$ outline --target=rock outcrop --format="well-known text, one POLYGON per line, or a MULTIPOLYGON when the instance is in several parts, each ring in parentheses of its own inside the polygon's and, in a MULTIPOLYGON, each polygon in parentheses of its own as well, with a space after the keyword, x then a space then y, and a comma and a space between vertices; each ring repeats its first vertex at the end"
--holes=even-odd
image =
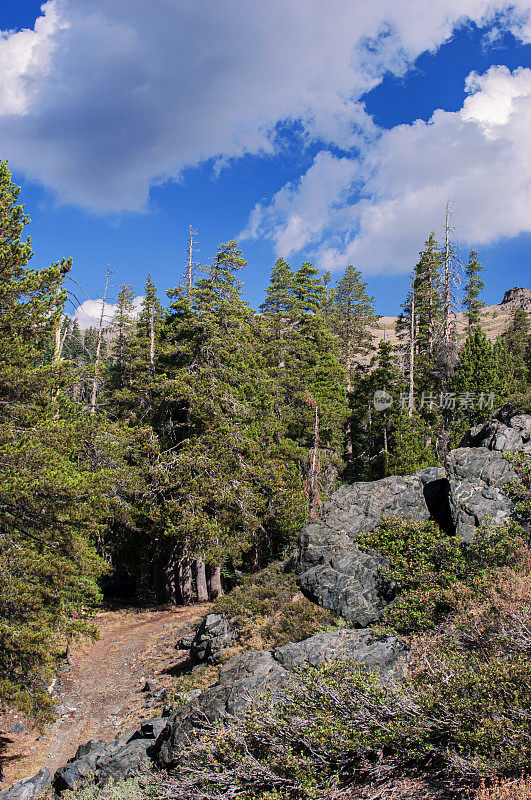
POLYGON ((158 765, 165 768, 175 766, 179 750, 186 745, 190 732, 215 721, 242 716, 251 701, 268 691, 277 697, 289 680, 294 670, 306 666, 318 666, 333 660, 348 660, 377 670, 385 682, 400 677, 405 661, 405 651, 402 644, 394 637, 378 636, 369 630, 354 630, 344 629, 314 636, 300 643, 289 643, 273 650, 249 651, 236 655, 222 666, 218 682, 212 687, 204 691, 197 699, 181 709, 168 723, 158 740, 155 749, 155 758, 158 765))
POLYGON ((531 290, 521 287, 513 287, 505 292, 501 305, 507 305, 512 308, 523 308, 524 310, 531 311, 531 290))
POLYGON ((208 614, 199 627, 191 643, 190 652, 191 659, 196 662, 206 662, 212 664, 220 663, 222 650, 235 642, 238 634, 235 628, 225 616, 218 614, 208 614))
POLYGON ((450 486, 450 505, 456 533, 463 541, 471 541, 478 527, 488 522, 494 526, 503 525, 509 521, 514 505, 502 487, 517 477, 514 469, 501 453, 481 448, 460 448, 449 453, 446 464, 450 486))
POLYGON ((467 432, 460 443, 460 447, 483 448, 501 453, 512 452, 520 452, 531 453, 531 415, 525 414, 516 414, 512 406, 508 404, 496 412, 491 420, 484 424, 476 426, 467 432))
POLYGON ((531 415, 518 413, 508 404, 497 411, 491 420, 470 430, 462 440, 461 447, 449 453, 444 469, 428 469, 407 477, 389 477, 378 481, 358 483, 341 487, 326 504, 323 516, 309 524, 301 533, 301 550, 298 583, 305 595, 322 606, 339 614, 352 623, 364 627, 378 620, 386 606, 393 600, 397 589, 382 577, 384 561, 376 552, 362 552, 356 543, 360 532, 373 530, 385 517, 402 516, 421 521, 432 518, 450 533, 455 532, 463 541, 470 541, 478 527, 488 522, 495 526, 507 523, 513 511, 513 504, 504 487, 517 478, 515 469, 504 457, 506 453, 521 452, 531 453, 531 415))
POLYGON ((11 787, 0 792, 0 800, 30 800, 32 798, 41 796, 50 786, 52 782, 52 773, 46 768, 42 768, 35 776, 22 779, 13 784, 11 787))
POLYGON ((53 778, 53 787, 57 797, 65 790, 71 790, 80 785, 95 783, 102 786, 111 780, 123 779, 137 772, 144 761, 149 761, 151 752, 157 738, 166 726, 168 718, 153 718, 142 723, 140 728, 133 732, 120 735, 113 741, 109 743, 94 739, 78 747, 74 757, 57 770, 53 778))
POLYGON ((445 514, 444 501, 448 490, 441 491, 441 484, 445 485, 446 477, 442 470, 432 468, 410 476, 390 477, 377 481, 342 486, 325 506, 323 517, 307 525, 301 535, 301 553, 298 583, 304 594, 320 605, 339 614, 349 621, 363 627, 375 622, 395 595, 395 587, 382 579, 381 568, 385 561, 376 553, 362 552, 355 543, 359 533, 373 530, 385 517, 404 516, 423 522, 438 512, 445 514), (432 507, 436 501, 439 508, 432 507))

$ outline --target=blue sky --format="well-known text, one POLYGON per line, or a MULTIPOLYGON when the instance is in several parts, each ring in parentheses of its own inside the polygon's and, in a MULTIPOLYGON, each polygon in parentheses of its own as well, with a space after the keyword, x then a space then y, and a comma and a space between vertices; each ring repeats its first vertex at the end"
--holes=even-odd
POLYGON ((506 287, 531 284, 531 28, 529 0, 511 3, 479 0, 410 0, 401 10, 393 0, 331 0, 326 9, 320 0, 273 1, 256 7, 243 0, 128 0, 52 0, 43 6, 29 0, 4 0, 0 8, 0 157, 8 158, 30 215, 36 265, 73 255, 74 276, 92 301, 101 295, 107 263, 113 267, 114 295, 122 282, 131 283, 139 295, 149 271, 162 292, 177 283, 185 261, 188 225, 199 230, 198 261, 209 261, 219 242, 238 237, 249 265, 243 276, 246 297, 256 308, 262 300, 272 262, 281 254, 295 267, 308 258, 339 276, 348 262, 361 268, 380 314, 397 314, 406 291, 407 274, 431 229, 441 232, 445 202, 452 200, 454 231, 465 258, 475 246, 485 267, 486 301, 498 303, 506 287))

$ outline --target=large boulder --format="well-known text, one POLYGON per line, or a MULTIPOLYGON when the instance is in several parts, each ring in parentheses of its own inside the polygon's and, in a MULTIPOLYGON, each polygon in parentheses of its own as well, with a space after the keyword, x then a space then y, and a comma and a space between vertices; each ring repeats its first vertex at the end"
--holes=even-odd
POLYGON ((504 457, 502 452, 479 447, 477 448, 459 448, 449 453, 446 460, 446 465, 450 487, 450 506, 457 535, 464 541, 471 541, 478 527, 486 523, 496 526, 506 524, 509 520, 514 506, 503 487, 518 477, 514 468, 504 457))
POLYGON ((218 682, 212 687, 204 691, 197 700, 180 709, 170 721, 156 743, 155 754, 157 764, 163 768, 174 767, 178 762, 178 753, 188 742, 191 732, 214 722, 242 717, 251 702, 268 691, 278 698, 295 670, 307 666, 317 666, 333 660, 348 660, 378 671, 384 681, 400 676, 405 654, 404 646, 394 637, 380 637, 367 630, 348 630, 344 629, 314 636, 304 642, 288 644, 273 650, 249 651, 236 655, 221 668, 218 682))
POLYGON ((491 419, 484 424, 473 427, 464 435, 459 447, 483 448, 501 453, 514 452, 520 452, 531 453, 531 415, 517 413, 511 403, 496 411, 491 419))
POLYGON ((200 662, 207 662, 212 664, 216 664, 220 662, 223 649, 234 643, 237 637, 237 631, 225 616, 220 614, 208 614, 199 627, 191 643, 190 651, 190 655, 193 661, 200 662))
POLYGON ((166 726, 167 718, 154 718, 143 722, 137 731, 118 735, 112 742, 93 740, 79 746, 74 756, 62 767, 57 770, 53 778, 53 787, 57 796, 66 790, 72 790, 80 786, 93 783, 103 786, 110 780, 116 781, 129 777, 140 769, 142 763, 149 760, 151 751, 157 738, 166 726))
POLYGON ((355 542, 360 532, 371 531, 386 517, 403 516, 419 521, 446 516, 447 494, 446 475, 441 469, 433 468, 408 476, 395 476, 372 482, 363 482, 341 487, 325 506, 323 516, 309 524, 301 533, 301 552, 298 583, 305 595, 322 606, 339 614, 349 621, 363 627, 379 619, 383 610, 394 597, 396 587, 382 578, 382 565, 386 563, 378 553, 361 551, 355 542))
POLYGON ((52 782, 52 775, 49 769, 43 767, 35 776, 22 779, 13 784, 12 786, 0 792, 0 800, 31 800, 31 798, 36 798, 40 796, 48 789, 52 782))

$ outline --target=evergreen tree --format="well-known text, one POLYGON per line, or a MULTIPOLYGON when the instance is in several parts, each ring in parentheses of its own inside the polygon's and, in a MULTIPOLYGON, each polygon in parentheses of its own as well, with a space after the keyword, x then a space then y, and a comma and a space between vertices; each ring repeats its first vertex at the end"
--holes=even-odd
POLYGON ((514 311, 510 325, 502 338, 503 344, 510 355, 513 372, 520 391, 526 391, 528 383, 528 362, 530 342, 530 325, 528 315, 523 308, 519 307, 514 311))
POLYGON ((338 283, 335 300, 336 315, 336 328, 342 347, 342 353, 346 364, 347 380, 347 391, 351 391, 352 372, 355 361, 361 355, 367 355, 371 348, 373 339, 370 329, 375 323, 378 318, 374 311, 374 298, 367 295, 367 283, 361 280, 362 274, 349 264, 342 278, 338 283))
POLYGON ((321 278, 318 277, 319 273, 318 269, 314 268, 311 262, 304 262, 296 273, 293 287, 293 291, 295 299, 295 305, 298 311, 302 313, 317 313, 322 307, 325 297, 325 289, 321 278))
POLYGON ((24 225, 28 221, 17 201, 19 193, 4 163, 0 165, 0 599, 0 702, 23 710, 26 714, 42 719, 50 712, 51 699, 44 689, 55 668, 57 657, 72 638, 95 633, 88 615, 99 595, 97 580, 105 566, 94 545, 102 538, 108 517, 120 518, 129 512, 120 491, 128 485, 131 493, 138 489, 138 471, 132 465, 141 448, 127 441, 127 435, 95 417, 78 416, 69 399, 77 374, 71 361, 52 361, 50 342, 62 315, 61 261, 44 270, 32 270, 27 266, 31 253, 28 242, 21 241, 24 225))
POLYGON ((281 338, 286 319, 293 310, 295 301, 294 292, 294 285, 295 277, 289 264, 283 259, 279 258, 275 263, 274 267, 271 273, 270 283, 266 291, 266 298, 260 307, 261 312, 270 318, 277 339, 281 338))
POLYGON ((134 326, 134 306, 133 302, 135 294, 132 286, 123 284, 120 289, 117 300, 116 309, 111 324, 116 336, 112 345, 111 354, 112 361, 110 381, 110 389, 122 389, 126 383, 131 380, 130 343, 134 326))
POLYGON ((476 250, 471 250, 468 263, 466 270, 466 274, 468 281, 464 288, 466 293, 463 303, 466 313, 469 329, 480 324, 480 313, 485 304, 480 295, 485 287, 483 282, 479 276, 483 268, 478 260, 476 250))
MULTIPOLYGON (((156 382, 154 393, 154 425, 170 455, 164 470, 165 526, 166 536, 161 536, 161 560, 167 564, 173 559, 180 563, 199 558, 215 566, 254 547, 261 548, 268 539, 266 521, 270 505, 275 495, 275 503, 290 502, 296 477, 280 453, 275 453, 275 435, 279 425, 272 413, 275 391, 264 369, 259 325, 251 309, 241 298, 241 286, 236 274, 246 263, 235 241, 221 246, 205 277, 198 281, 185 301, 176 290, 170 294, 175 298, 163 332, 162 377, 156 382)), ((175 593, 171 586, 167 594, 175 593)))
POLYGON ((442 317, 442 304, 440 274, 442 255, 432 231, 426 242, 424 250, 420 254, 420 259, 415 268, 414 284, 415 288, 417 328, 416 335, 418 355, 430 358, 433 354, 437 336, 440 332, 442 317))
POLYGON ((500 342, 493 345, 480 327, 474 327, 470 331, 463 347, 459 353, 459 360, 452 382, 452 389, 456 396, 454 445, 467 428, 484 420, 489 410, 503 405, 516 388, 513 372, 505 345, 500 342))

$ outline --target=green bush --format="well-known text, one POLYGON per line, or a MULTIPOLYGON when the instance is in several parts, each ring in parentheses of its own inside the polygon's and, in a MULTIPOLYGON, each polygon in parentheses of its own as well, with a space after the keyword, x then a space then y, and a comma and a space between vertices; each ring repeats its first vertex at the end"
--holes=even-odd
POLYGON ((524 658, 511 662, 498 659, 487 661, 461 653, 452 653, 443 658, 431 658, 425 673, 398 686, 384 686, 374 674, 347 662, 299 671, 283 699, 267 697, 248 712, 245 720, 225 730, 215 729, 197 739, 182 757, 179 776, 175 776, 172 796, 179 796, 185 785, 193 797, 239 796, 243 798, 296 797, 321 798, 326 792, 390 775, 422 770, 459 783, 478 784, 480 779, 498 774, 519 776, 531 761, 531 738, 528 722, 531 705, 531 666, 524 658))
POLYGON ((274 562, 262 571, 246 577, 241 585, 232 590, 229 594, 215 601, 212 610, 235 620, 240 631, 240 642, 248 646, 256 645, 262 647, 280 646, 290 641, 301 641, 332 626, 343 624, 334 614, 312 603, 301 595, 296 584, 296 576, 293 570, 287 569, 285 562, 274 562))
POLYGON ((456 537, 445 533, 433 522, 419 522, 404 518, 389 518, 373 531, 359 534, 358 541, 360 547, 377 552, 386 558, 388 563, 380 569, 388 583, 395 586, 397 597, 383 614, 382 625, 401 633, 432 629, 484 590, 485 583, 495 570, 503 566, 524 570, 527 563, 527 543, 519 526, 513 524, 495 529, 479 528, 471 544, 462 542, 456 537))

